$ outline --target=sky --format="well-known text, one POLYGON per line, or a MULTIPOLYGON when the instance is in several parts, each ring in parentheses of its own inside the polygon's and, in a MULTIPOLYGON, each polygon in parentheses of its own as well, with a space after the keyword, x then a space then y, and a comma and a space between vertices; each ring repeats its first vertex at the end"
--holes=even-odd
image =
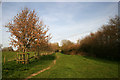
POLYGON ((17 15, 17 13, 21 12, 21 11, 24 7, 28 7, 31 10, 35 9, 35 11, 42 21, 48 26, 49 26, 49 32, 47 33, 51 33, 52 37, 53 38, 49 41, 53 43, 57 41, 60 45, 62 39, 63 40, 66 39, 72 41, 72 42, 76 42, 78 39, 82 39, 83 38, 87 35, 89 35, 89 33, 97 31, 103 24, 107 24, 110 18, 111 18, 118 14, 118 3, 116 2, 2 2, 2 27, 0 27, 1 30, 0 31, 2 30, 2 34, 0 34, 1 37, 2 35, 2 39, 0 39, 0 43, 4 44, 3 45, 3 47, 8 47, 10 42, 9 36, 10 38, 10 33, 5 31, 9 30, 3 26, 14 19, 12 18, 17 15))

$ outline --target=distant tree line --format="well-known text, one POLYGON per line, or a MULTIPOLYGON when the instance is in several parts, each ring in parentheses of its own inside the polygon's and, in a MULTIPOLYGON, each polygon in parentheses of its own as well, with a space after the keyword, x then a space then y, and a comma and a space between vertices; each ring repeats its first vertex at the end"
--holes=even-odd
POLYGON ((61 48, 63 53, 68 54, 79 54, 91 56, 97 57, 101 58, 112 59, 120 60, 120 55, 119 51, 120 43, 120 18, 118 16, 114 16, 116 17, 110 19, 108 23, 108 24, 102 26, 97 32, 93 33, 92 33, 81 40, 79 40, 78 39, 77 44, 73 43, 68 40, 64 41, 66 40, 62 41, 63 44, 61 48))
POLYGON ((3 50, 1 51, 14 51, 12 47, 5 47, 1 49, 3 50))

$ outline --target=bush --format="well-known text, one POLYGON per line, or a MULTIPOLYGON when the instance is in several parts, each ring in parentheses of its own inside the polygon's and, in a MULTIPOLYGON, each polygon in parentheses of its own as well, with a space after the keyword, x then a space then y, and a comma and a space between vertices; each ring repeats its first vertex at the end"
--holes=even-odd
POLYGON ((119 31, 120 33, 120 28, 117 26, 120 26, 119 21, 120 23, 119 17, 115 16, 117 17, 110 19, 109 24, 107 25, 103 25, 96 33, 92 33, 88 36, 87 36, 83 39, 80 41, 80 46, 79 46, 81 50, 82 51, 88 53, 87 55, 92 56, 90 55, 95 55, 97 57, 110 59, 114 59, 116 60, 120 59, 120 55, 118 51, 119 50, 120 42, 120 35, 119 31))
POLYGON ((103 25, 97 32, 93 33, 92 33, 81 40, 80 41, 79 39, 77 44, 75 44, 68 40, 63 40, 62 43, 62 52, 65 54, 81 54, 81 52, 85 54, 84 55, 92 56, 102 58, 114 60, 120 60, 120 55, 118 49, 119 51, 120 43, 120 28, 117 26, 120 26, 120 19, 117 15, 115 18, 110 19, 108 24, 107 25, 103 25))

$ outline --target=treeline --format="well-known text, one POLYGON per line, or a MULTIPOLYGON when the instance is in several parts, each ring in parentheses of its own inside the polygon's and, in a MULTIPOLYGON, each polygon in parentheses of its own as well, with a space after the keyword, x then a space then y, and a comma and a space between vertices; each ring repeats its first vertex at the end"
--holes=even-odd
POLYGON ((92 33, 81 40, 79 40, 78 39, 77 44, 73 43, 68 40, 64 40, 62 41, 63 45, 62 43, 62 48, 61 48, 63 53, 68 54, 79 54, 91 56, 102 58, 113 59, 120 60, 119 48, 120 46, 120 18, 118 16, 114 16, 116 17, 110 19, 108 23, 108 24, 102 26, 97 32, 93 33, 92 33))
POLYGON ((5 47, 1 49, 3 50, 1 51, 14 51, 12 47, 5 47))
MULTIPOLYGON (((40 51, 53 52, 59 52, 60 48, 58 43, 57 42, 55 43, 47 43, 49 44, 45 46, 40 48, 40 51)), ((6 51, 11 51, 22 52, 22 48, 18 48, 17 50, 13 50, 13 47, 4 47, 2 48, 0 47, 3 52, 6 51)), ((32 49, 26 49, 27 52, 35 52, 35 48, 30 48, 32 49)))

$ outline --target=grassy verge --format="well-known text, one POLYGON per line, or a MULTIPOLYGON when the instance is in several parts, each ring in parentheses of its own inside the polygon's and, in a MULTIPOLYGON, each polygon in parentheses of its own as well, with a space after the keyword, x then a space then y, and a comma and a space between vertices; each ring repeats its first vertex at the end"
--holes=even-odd
POLYGON ((8 53, 8 51, 4 51, 3 53, 2 51, 2 61, 4 61, 4 57, 5 57, 5 61, 12 60, 16 59, 16 56, 17 52, 13 52, 9 51, 8 53))
MULTIPOLYGON (((4 57, 5 57, 5 62, 9 61, 9 60, 11 61, 16 59, 17 53, 21 53, 22 52, 4 51, 4 52, 2 52, 2 63, 4 61, 4 57)), ((28 53, 30 53, 30 57, 34 56, 34 52, 28 52, 28 53)), ((27 53, 27 52, 26 52, 27 53)))
POLYGON ((41 56, 39 60, 37 58, 37 60, 33 58, 33 60, 32 58, 29 64, 16 64, 16 61, 12 61, 8 62, 5 64, 3 64, 2 69, 2 78, 25 78, 31 75, 32 74, 37 72, 49 66, 51 63, 55 58, 55 54, 50 55, 42 56, 41 56))
POLYGON ((55 65, 50 69, 35 76, 32 78, 118 78, 118 63, 116 62, 100 59, 86 56, 70 55, 66 55, 59 53, 57 53, 57 55, 59 58, 57 60, 55 65))

